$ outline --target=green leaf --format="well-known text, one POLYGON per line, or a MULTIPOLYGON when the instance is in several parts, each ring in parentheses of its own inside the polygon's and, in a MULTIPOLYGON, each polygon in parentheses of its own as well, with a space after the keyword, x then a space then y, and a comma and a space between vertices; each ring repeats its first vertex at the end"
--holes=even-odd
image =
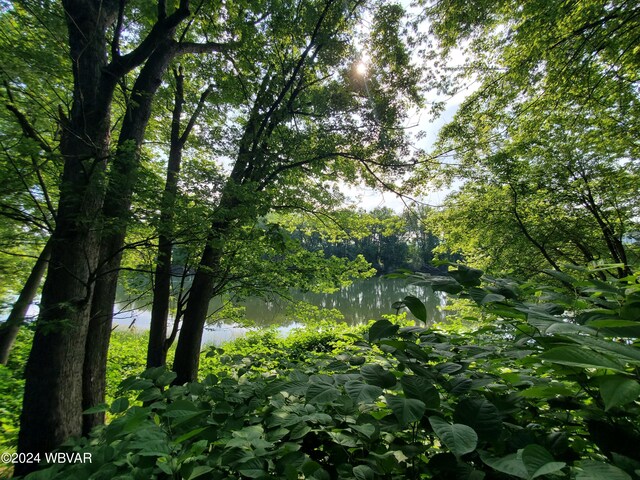
POLYGON ((478 436, 482 439, 490 440, 499 436, 502 429, 502 420, 499 412, 495 405, 494 405, 483 397, 477 398, 465 398, 460 401, 456 407, 453 416, 454 421, 458 423, 464 424, 474 429, 478 436))
POLYGON ((369 341, 374 342, 379 339, 392 337, 398 330, 400 326, 392 324, 390 321, 386 320, 380 320, 374 323, 369 330, 369 341))
POLYGON ((330 437, 332 438, 334 442, 340 445, 351 448, 353 447, 357 447, 359 442, 357 438, 344 432, 328 432, 330 437))
POLYGON ((187 440, 190 439, 204 431, 208 429, 210 427, 204 426, 206 427, 201 427, 190 431, 186 433, 175 439, 176 444, 177 443, 182 443, 187 440))
POLYGON ((423 401, 427 408, 436 409, 440 406, 440 397, 436 388, 426 378, 414 375, 406 375, 401 378, 401 384, 406 397, 413 398, 423 401))
POLYGON ((378 386, 382 388, 392 388, 396 383, 396 378, 391 372, 387 371, 379 364, 366 364, 361 367, 361 372, 366 382, 372 385, 378 386))
POLYGON ((594 351, 575 346, 563 346, 553 348, 540 355, 540 358, 549 362, 570 366, 586 368, 599 368, 608 369, 620 372, 624 372, 623 365, 607 356, 594 351))
POLYGON ((640 396, 640 383, 630 378, 620 375, 608 375, 599 377, 598 378, 599 387, 601 396, 605 404, 605 412, 614 407, 621 406, 633 401, 640 396))
POLYGON ((363 465, 359 465, 353 468, 353 473, 354 477, 358 480, 373 480, 375 477, 375 472, 369 466, 363 465))
POLYGON ((504 296, 500 294, 490 293, 483 297, 480 303, 481 305, 485 305, 491 303, 501 302, 505 300, 504 296))
POLYGON ((350 428, 355 431, 363 435, 368 438, 371 438, 375 433, 376 429, 374 425, 369 423, 361 425, 350 425, 349 429, 350 428))
POLYGON ((250 478, 258 478, 264 476, 266 472, 264 468, 265 466, 263 461, 257 458, 252 458, 238 466, 238 472, 243 475, 250 478))
POLYGON ((540 476, 552 473, 564 468, 566 464, 563 462, 555 462, 551 454, 547 450, 540 446, 535 444, 532 444, 525 447, 522 451, 521 455, 522 461, 529 474, 528 479, 534 479, 540 476))
POLYGON ((109 405, 106 403, 102 403, 100 404, 89 408, 84 411, 83 410, 83 414, 93 414, 98 413, 105 412, 109 409, 109 405))
POLYGON ((524 479, 528 480, 532 480, 541 476, 557 472, 567 465, 563 462, 555 462, 552 456, 547 450, 540 446, 535 444, 530 444, 516 453, 499 458, 491 455, 486 452, 480 452, 480 456, 483 462, 498 471, 524 479))
POLYGON ((199 465, 194 467, 191 473, 188 477, 187 480, 191 480, 206 474, 212 471, 214 469, 210 467, 205 465, 199 465))
POLYGON ((347 393, 352 400, 356 403, 372 403, 382 394, 383 390, 378 386, 374 385, 370 385, 360 381, 348 381, 344 386, 347 393))
POLYGON ((291 431, 289 439, 290 438, 291 440, 295 440, 303 437, 312 430, 306 423, 297 423, 299 424, 295 425, 291 431))
POLYGON ((109 410, 112 414, 116 414, 124 412, 129 406, 129 401, 127 397, 120 397, 116 399, 115 399, 111 405, 110 410, 109 410))
POLYGON ((467 287, 472 287, 479 286, 481 283, 480 279, 484 272, 481 270, 475 269, 462 265, 458 265, 457 270, 451 270, 448 272, 450 276, 454 278, 460 285, 467 287))
POLYGON ((576 463, 574 470, 577 470, 575 480, 631 480, 631 477, 625 472, 616 466, 602 462, 590 460, 584 460, 576 463))
POLYGON ((410 423, 421 419, 426 409, 425 404, 421 401, 416 399, 412 399, 391 395, 385 395, 386 403, 393 412, 397 419, 400 425, 406 425, 410 423))
POLYGON ((502 457, 495 457, 485 452, 480 452, 480 457, 485 464, 497 471, 520 478, 525 479, 529 479, 529 474, 525 466, 517 454, 512 454, 502 457))
POLYGON ((340 395, 339 390, 332 386, 329 386, 323 383, 312 383, 308 388, 306 394, 306 398, 308 403, 317 404, 327 404, 332 402, 337 399, 340 395))
POLYGON ((461 424, 450 424, 441 418, 436 416, 431 416, 429 421, 434 431, 438 437, 449 450, 457 457, 459 457, 475 450, 477 445, 478 437, 475 431, 469 426, 461 424))
POLYGON ((168 405, 166 410, 164 413, 164 417, 179 419, 179 418, 190 417, 202 412, 204 411, 200 409, 194 404, 190 401, 186 400, 178 400, 168 405))
POLYGON ((424 322, 428 321, 427 320, 427 310, 425 305, 421 300, 414 296, 404 296, 403 302, 414 316, 418 319, 424 322))

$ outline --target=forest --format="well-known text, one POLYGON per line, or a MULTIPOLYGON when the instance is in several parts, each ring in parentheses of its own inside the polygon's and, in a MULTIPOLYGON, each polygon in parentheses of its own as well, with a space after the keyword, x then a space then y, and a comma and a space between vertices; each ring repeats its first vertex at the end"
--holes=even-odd
POLYGON ((581 0, 0 0, 0 465, 0 478, 61 479, 512 479, 640 480, 640 127, 640 7, 634 2, 581 0), (296 304, 296 327, 285 335, 275 328, 257 329, 222 345, 203 344, 203 333, 214 320, 212 301, 241 316, 240 301, 250 298, 291 298, 292 292, 334 292, 374 275, 405 283, 408 290, 367 322, 348 326, 340 312, 309 304, 296 304), (116 328, 113 311, 122 292, 149 297, 149 329, 132 331, 116 328), (444 320, 434 318, 413 285, 446 299, 444 320), (394 201, 367 205, 363 191, 394 201))

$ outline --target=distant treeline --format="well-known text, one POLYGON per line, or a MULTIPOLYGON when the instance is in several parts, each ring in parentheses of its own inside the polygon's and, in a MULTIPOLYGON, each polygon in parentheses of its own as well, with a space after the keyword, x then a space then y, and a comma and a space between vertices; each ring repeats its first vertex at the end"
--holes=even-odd
MULTIPOLYGON (((353 260, 361 254, 377 271, 378 275, 386 274, 402 268, 418 271, 427 271, 437 268, 432 264, 436 254, 434 250, 440 245, 440 239, 424 223, 426 211, 425 207, 413 207, 400 214, 389 208, 377 208, 369 212, 361 211, 355 212, 341 235, 330 238, 319 230, 307 231, 297 227, 291 235, 308 250, 313 251, 322 250, 327 257, 333 256, 353 260)), ((459 255, 445 255, 452 260, 458 259, 459 255)))

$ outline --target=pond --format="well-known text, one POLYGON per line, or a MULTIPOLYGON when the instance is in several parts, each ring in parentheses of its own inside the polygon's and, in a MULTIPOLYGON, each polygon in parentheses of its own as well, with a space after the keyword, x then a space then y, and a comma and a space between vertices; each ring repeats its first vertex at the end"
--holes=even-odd
MULTIPOLYGON (((245 308, 246 324, 220 322, 207 326, 203 338, 203 343, 218 345, 243 335, 252 328, 276 326, 284 335, 289 330, 300 325, 299 320, 291 310, 292 302, 303 301, 321 308, 338 310, 344 317, 344 323, 351 325, 361 324, 373 319, 379 319, 381 315, 395 313, 390 305, 408 295, 413 295, 419 298, 426 304, 429 323, 444 320, 444 313, 438 308, 444 305, 446 299, 440 294, 435 294, 427 288, 408 284, 402 279, 386 279, 377 277, 358 281, 332 294, 292 292, 290 299, 279 298, 267 301, 259 298, 251 298, 241 303, 245 308)), ((118 328, 144 330, 149 329, 150 317, 149 302, 143 299, 131 301, 121 295, 114 310, 114 323, 118 328)), ((221 304, 214 299, 210 307, 210 311, 217 309, 221 304)), ((409 318, 415 318, 410 313, 409 318)))

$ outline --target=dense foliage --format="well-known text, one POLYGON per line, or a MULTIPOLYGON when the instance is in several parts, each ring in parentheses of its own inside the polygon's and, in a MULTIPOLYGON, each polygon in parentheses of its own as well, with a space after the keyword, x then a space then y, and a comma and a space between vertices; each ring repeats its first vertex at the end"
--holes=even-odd
MULTIPOLYGON (((627 1, 416 0, 408 9, 392 0, 183 0, 151 2, 138 0, 17 0, 0 5, 0 240, 1 308, 11 312, 0 326, 0 446, 41 455, 60 448, 94 454, 92 464, 53 465, 30 478, 454 478, 458 479, 563 477, 582 480, 638 478, 639 316, 640 203, 638 5, 627 1), (319 311, 297 312, 312 326, 285 339, 263 332, 201 354, 202 335, 214 296, 235 312, 234 299, 286 295, 293 290, 330 292, 378 272, 408 267, 400 276, 455 296, 457 317, 444 325, 410 326, 397 314, 358 330, 309 318, 319 311), (366 213, 346 204, 346 190, 363 186, 422 194, 430 184, 456 187, 439 210, 415 205, 401 216, 383 207, 366 213), (153 290, 149 335, 137 337, 111 333, 117 282, 153 290), (428 103, 441 112, 443 101, 426 92, 435 87, 439 96, 468 91, 452 121, 443 127, 430 153, 423 149, 411 126, 428 103), (436 252, 448 261, 463 259, 469 267, 430 269, 436 252), (39 319, 22 332, 29 307, 39 295, 39 319)), ((408 295, 390 307, 428 321, 422 300, 408 295)), ((37 465, 24 461, 14 465, 17 475, 30 475, 37 465)))
MULTIPOLYGON (((97 428, 90 438, 69 442, 64 451, 92 452, 92 464, 55 465, 28 478, 205 478, 319 478, 433 478, 450 479, 519 478, 631 479, 640 477, 640 458, 637 453, 640 382, 637 371, 640 361, 638 315, 640 299, 637 276, 603 282, 594 277, 594 270, 578 269, 572 275, 553 273, 564 286, 530 284, 484 276, 481 271, 460 266, 445 276, 402 274, 469 301, 475 317, 434 327, 411 326, 401 317, 389 316, 357 331, 327 324, 300 331, 283 340, 272 332, 252 335, 221 348, 203 362, 203 380, 180 386, 169 386, 175 374, 162 369, 151 369, 122 381, 113 403, 99 407, 108 411, 113 419, 107 426, 97 428)), ((424 307, 419 299, 409 296, 399 302, 424 320, 424 307)))
POLYGON ((446 246, 464 254, 467 262, 483 269, 525 277, 548 268, 561 269, 562 264, 582 265, 595 260, 624 265, 614 270, 619 277, 630 273, 628 265, 637 263, 639 165, 637 144, 639 119, 637 34, 640 26, 636 4, 623 1, 550 2, 545 0, 525 2, 475 0, 471 3, 454 0, 435 2, 420 1, 431 24, 430 37, 446 54, 457 48, 464 50, 464 62, 448 78, 459 88, 473 84, 452 121, 439 132, 439 143, 432 155, 441 160, 441 166, 428 161, 420 179, 431 178, 462 186, 446 200, 438 230, 446 246))

